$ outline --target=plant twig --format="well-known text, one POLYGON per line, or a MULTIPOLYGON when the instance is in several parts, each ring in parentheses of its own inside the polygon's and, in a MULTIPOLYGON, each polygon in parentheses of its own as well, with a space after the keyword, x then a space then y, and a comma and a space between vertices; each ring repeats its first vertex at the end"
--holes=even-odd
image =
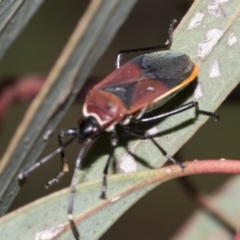
POLYGON ((213 201, 211 198, 208 194, 199 192, 189 180, 189 179, 185 177, 183 178, 179 178, 178 180, 181 185, 183 188, 193 201, 197 202, 196 203, 210 214, 226 228, 232 235, 236 232, 237 225, 236 227, 236 221, 229 217, 227 215, 214 205, 213 201))

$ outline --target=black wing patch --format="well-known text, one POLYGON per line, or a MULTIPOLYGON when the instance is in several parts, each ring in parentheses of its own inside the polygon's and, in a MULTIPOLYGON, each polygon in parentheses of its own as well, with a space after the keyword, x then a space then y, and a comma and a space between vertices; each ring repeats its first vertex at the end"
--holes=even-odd
POLYGON ((133 59, 126 63, 127 64, 131 63, 139 67, 140 73, 141 73, 138 79, 127 80, 128 82, 117 83, 110 85, 106 85, 99 88, 113 94, 119 98, 122 102, 128 109, 132 106, 132 102, 133 96, 137 94, 139 97, 144 95, 135 93, 134 91, 143 91, 146 89, 140 89, 135 86, 142 81, 155 80, 160 84, 157 84, 161 89, 158 91, 160 95, 165 92, 177 86, 178 85, 189 76, 190 76, 194 68, 194 64, 186 54, 168 50, 169 51, 161 51, 148 54, 141 55, 133 59))
POLYGON ((173 88, 179 84, 189 76, 192 72, 194 68, 194 64, 189 57, 185 54, 174 51, 167 50, 169 51, 161 51, 143 55, 131 60, 132 62, 136 61, 139 65, 145 78, 152 79, 157 79, 164 83, 169 89, 173 88))
POLYGON ((114 84, 115 85, 101 87, 100 89, 108 92, 113 94, 119 98, 127 108, 130 108, 132 100, 133 92, 135 88, 134 86, 136 82, 133 83, 129 82, 128 83, 124 83, 114 84))

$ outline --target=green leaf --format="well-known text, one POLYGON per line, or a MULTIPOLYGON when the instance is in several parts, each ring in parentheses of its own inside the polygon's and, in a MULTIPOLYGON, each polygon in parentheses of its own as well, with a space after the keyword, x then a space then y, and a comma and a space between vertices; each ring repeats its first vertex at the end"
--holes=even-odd
POLYGON ((68 109, 71 105, 95 64, 108 45, 118 29, 127 17, 136 0, 126 1, 115 0, 97 1, 93 0, 80 20, 61 55, 50 73, 41 91, 29 108, 11 141, 6 152, 1 160, 0 171, 0 215, 4 214, 7 210, 16 196, 20 188, 17 179, 19 173, 36 162, 47 143, 44 136, 49 133, 53 132, 68 109))
MULTIPOLYGON (((238 0, 232 0, 221 6, 220 10, 224 10, 224 17, 220 18, 209 12, 209 2, 205 1, 195 1, 192 7, 178 27, 174 36, 174 43, 172 49, 188 54, 200 66, 200 70, 197 88, 190 86, 184 90, 168 104, 164 110, 173 108, 190 101, 197 100, 201 109, 214 112, 221 103, 238 83, 239 79, 240 50, 238 41, 231 46, 232 35, 239 39, 238 23, 239 19, 238 16, 240 4, 238 0), (192 24, 198 14, 203 14, 203 19, 198 26, 192 24)), ((157 140, 165 150, 166 149, 169 155, 173 155, 204 123, 209 118, 205 116, 199 116, 196 120, 194 111, 189 111, 166 119, 160 122, 155 128, 156 131, 161 131, 162 136, 157 140)), ((140 157, 153 167, 159 167, 163 165, 166 160, 153 145, 150 141, 137 140, 124 143, 117 150, 115 156, 117 161, 118 171, 128 171, 122 166, 135 161, 134 157, 130 158, 126 152, 126 148, 130 149, 132 153, 140 157)), ((155 185, 151 185, 148 189, 143 188, 138 190, 135 194, 130 193, 123 198, 120 198, 113 207, 114 211, 107 215, 98 215, 87 218, 86 222, 79 225, 84 240, 84 234, 88 234, 91 230, 93 226, 101 225, 101 231, 92 237, 87 239, 96 239, 112 222, 143 195, 155 185)), ((61 193, 56 193, 54 199, 54 205, 42 206, 43 202, 40 200, 36 202, 37 208, 41 208, 40 212, 47 207, 48 211, 44 216, 38 216, 36 221, 40 223, 39 219, 44 219, 41 224, 46 224, 42 226, 36 225, 37 232, 43 229, 48 229, 53 225, 64 222, 63 217, 66 216, 65 211, 67 208, 67 197, 60 201, 61 197, 61 193), (53 210, 55 205, 61 206, 62 212, 57 209, 53 210), (52 224, 47 225, 48 218, 52 224)), ((109 143, 100 140, 99 145, 92 151, 88 154, 88 164, 82 174, 81 180, 88 181, 93 179, 102 177, 102 170, 107 158, 107 151, 104 146, 109 143), (100 152, 100 157, 96 158, 100 152)), ((119 191, 115 198, 127 187, 126 184, 130 183, 133 187, 138 185, 140 176, 145 176, 145 179, 151 179, 151 175, 157 171, 149 171, 132 174, 110 177, 108 193, 109 197, 107 201, 111 201, 112 197, 115 192, 114 188, 119 191)), ((101 206, 107 211, 110 206, 102 206, 102 200, 99 200, 100 181, 83 184, 81 189, 86 189, 80 192, 80 188, 75 202, 79 202, 89 204, 88 208, 84 205, 84 211, 88 212, 96 206, 101 206)), ((76 221, 78 222, 81 217, 81 204, 76 207, 76 221)), ((19 210, 19 215, 23 214, 22 216, 25 221, 29 217, 30 213, 24 213, 24 208, 19 210)), ((144 164, 137 163, 136 170, 143 170, 147 168, 144 164)), ((3 220, 5 221, 12 216, 10 215, 3 220)), ((20 225, 16 223, 11 226, 20 225)), ((5 229, 10 229, 6 225, 5 229)))
MULTIPOLYGON (((182 176, 194 174, 223 172, 224 173, 240 173, 240 161, 227 160, 223 161, 216 160, 214 161, 189 162, 185 170, 180 169, 179 166, 173 165, 158 170, 144 171, 132 174, 123 174, 113 175, 109 177, 108 196, 106 200, 99 199, 101 184, 101 180, 93 181, 83 184, 78 185, 75 197, 74 213, 74 220, 81 235, 81 240, 89 239, 93 240, 99 238, 121 215, 125 211, 139 199, 156 186, 166 181, 182 176)), ((46 239, 55 239, 56 236, 59 239, 74 239, 70 228, 70 224, 66 222, 67 218, 66 212, 70 191, 68 188, 36 201, 5 216, 0 219, 0 234, 3 239, 17 239, 24 234, 24 239, 46 239)))
POLYGON ((26 1, 18 0, 14 1, 8 0, 7 0, 0 1, 0 55, 0 59, 3 59, 2 58, 9 47, 30 19, 41 5, 43 2, 43 0, 24 0, 26 1))

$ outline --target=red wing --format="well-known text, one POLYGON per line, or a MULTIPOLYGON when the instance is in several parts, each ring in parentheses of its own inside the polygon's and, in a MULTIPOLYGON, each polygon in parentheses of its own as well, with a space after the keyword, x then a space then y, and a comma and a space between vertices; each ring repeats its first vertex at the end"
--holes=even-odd
POLYGON ((127 63, 123 65, 118 69, 117 69, 113 72, 107 77, 102 81, 95 86, 94 89, 101 89, 108 86, 117 86, 122 83, 132 83, 136 82, 136 79, 139 79, 141 76, 141 69, 135 64, 133 64, 127 63))
POLYGON ((197 76, 198 70, 197 66, 193 64, 187 55, 172 51, 164 51, 138 56, 122 66, 93 88, 110 93, 118 97, 127 109, 127 114, 131 114, 141 109, 149 106, 183 87, 193 80, 197 76))
POLYGON ((140 109, 145 108, 152 104, 159 96, 161 96, 169 91, 169 90, 166 85, 165 85, 161 82, 154 79, 145 79, 147 80, 138 81, 134 86, 134 90, 132 93, 131 106, 129 106, 129 114, 133 113, 139 110, 140 109))

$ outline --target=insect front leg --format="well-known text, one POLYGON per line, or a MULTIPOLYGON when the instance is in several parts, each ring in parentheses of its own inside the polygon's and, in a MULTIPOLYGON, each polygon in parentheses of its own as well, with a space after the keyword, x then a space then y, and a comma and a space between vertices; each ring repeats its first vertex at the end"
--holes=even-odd
POLYGON ((68 205, 68 217, 75 239, 80 239, 80 235, 78 231, 74 222, 73 213, 74 199, 76 191, 76 187, 78 183, 79 175, 82 161, 85 150, 86 150, 89 143, 87 140, 86 142, 84 142, 82 147, 78 155, 78 157, 75 164, 74 174, 73 175, 70 188, 71 188, 71 192, 68 205))
POLYGON ((103 175, 103 179, 101 193, 100 197, 104 199, 105 197, 106 199, 107 182, 107 178, 109 166, 114 153, 114 151, 118 143, 118 136, 116 132, 114 130, 112 133, 111 131, 110 140, 111 148, 109 156, 106 164, 104 168, 103 175))
POLYGON ((64 175, 65 173, 69 171, 69 169, 67 161, 65 154, 63 145, 62 138, 68 136, 75 136, 75 138, 78 134, 79 129, 77 128, 69 128, 71 129, 66 129, 62 130, 58 136, 58 140, 60 149, 61 159, 61 170, 57 175, 57 176, 52 179, 45 184, 45 186, 47 189, 56 183, 58 183, 64 175))
POLYGON ((74 137, 72 138, 57 149, 55 151, 43 158, 27 169, 19 173, 18 178, 20 185, 21 185, 25 182, 29 175, 33 172, 39 167, 47 162, 51 159, 57 154, 59 153, 67 146, 75 140, 76 136, 72 136, 74 137))
POLYGON ((123 64, 122 62, 123 54, 127 53, 131 53, 147 51, 158 51, 171 49, 170 48, 172 44, 173 38, 173 28, 175 23, 177 22, 176 19, 173 19, 170 23, 169 29, 168 32, 168 38, 167 43, 162 45, 156 46, 147 47, 143 48, 132 49, 124 50, 119 51, 116 58, 115 65, 116 69, 121 68, 119 67, 123 64))

